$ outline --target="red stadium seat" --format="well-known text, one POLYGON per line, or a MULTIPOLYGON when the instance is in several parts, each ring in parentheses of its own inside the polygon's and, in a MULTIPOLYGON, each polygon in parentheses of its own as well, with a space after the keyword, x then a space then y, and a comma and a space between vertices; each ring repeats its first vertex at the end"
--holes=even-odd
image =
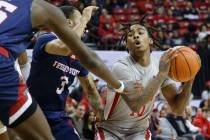
POLYGON ((179 21, 178 23, 181 29, 182 28, 187 28, 189 26, 189 22, 187 21, 179 21))
POLYGON ((202 26, 201 25, 203 24, 203 21, 192 21, 191 24, 198 28, 202 26))
POLYGON ((182 36, 186 33, 188 32, 188 28, 180 28, 179 30, 179 34, 182 36))
POLYGON ((199 17, 200 20, 204 20, 207 19, 208 15, 209 14, 200 14, 199 17))
POLYGON ((116 22, 121 22, 119 23, 126 22, 128 21, 128 19, 127 15, 114 15, 114 18, 116 22))
POLYGON ((138 5, 139 10, 144 13, 147 12, 152 12, 154 9, 154 2, 150 1, 139 1, 137 5, 138 5))
POLYGON ((126 10, 123 8, 116 8, 113 10, 113 14, 126 14, 126 10))
POLYGON ((133 14, 128 16, 128 20, 132 22, 133 21, 139 21, 140 20, 140 16, 137 14, 133 14))
POLYGON ((126 13, 129 14, 138 14, 139 12, 138 8, 128 8, 130 9, 126 9, 126 13))

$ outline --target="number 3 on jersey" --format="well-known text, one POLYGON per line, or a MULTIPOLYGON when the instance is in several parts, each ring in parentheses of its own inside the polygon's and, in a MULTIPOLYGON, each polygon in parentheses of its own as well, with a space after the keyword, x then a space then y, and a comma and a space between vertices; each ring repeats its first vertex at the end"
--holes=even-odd
POLYGON ((5 1, 0 0, 0 24, 7 19, 7 15, 8 13, 12 13, 18 8, 16 6, 9 3, 5 1))
POLYGON ((64 87, 69 83, 68 77, 64 76, 61 76, 60 81, 61 79, 61 86, 56 89, 56 93, 59 94, 60 94, 64 91, 64 87))

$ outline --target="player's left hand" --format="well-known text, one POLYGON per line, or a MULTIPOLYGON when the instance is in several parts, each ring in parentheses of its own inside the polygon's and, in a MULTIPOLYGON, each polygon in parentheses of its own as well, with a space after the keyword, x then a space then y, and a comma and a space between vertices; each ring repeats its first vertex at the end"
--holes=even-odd
POLYGON ((82 19, 81 17, 82 22, 84 22, 88 23, 90 20, 93 12, 99 9, 99 7, 95 6, 89 6, 85 8, 84 8, 82 12, 82 19))

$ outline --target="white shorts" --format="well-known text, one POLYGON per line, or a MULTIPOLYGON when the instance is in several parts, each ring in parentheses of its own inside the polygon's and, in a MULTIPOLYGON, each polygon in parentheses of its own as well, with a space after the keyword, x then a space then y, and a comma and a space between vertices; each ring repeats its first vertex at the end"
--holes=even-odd
POLYGON ((128 135, 124 136, 125 135, 121 134, 114 132, 109 131, 104 129, 100 127, 98 127, 97 130, 95 140, 151 140, 151 133, 148 129, 144 134, 140 133, 135 133, 131 135, 127 136, 128 135))

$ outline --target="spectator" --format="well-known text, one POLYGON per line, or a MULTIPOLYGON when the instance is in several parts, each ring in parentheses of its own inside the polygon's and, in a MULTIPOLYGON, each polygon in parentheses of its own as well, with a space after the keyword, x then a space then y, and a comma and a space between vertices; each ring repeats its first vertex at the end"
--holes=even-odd
POLYGON ((171 24, 176 22, 176 17, 173 16, 173 13, 171 9, 167 9, 167 15, 165 17, 165 22, 171 24))
POLYGON ((179 45, 183 45, 184 43, 184 39, 180 34, 178 30, 179 29, 177 29, 173 31, 173 33, 172 37, 170 41, 170 45, 174 47, 175 46, 179 45))
POLYGON ((189 30, 184 34, 184 43, 187 44, 195 44, 196 42, 197 35, 196 32, 196 27, 194 25, 190 24, 189 25, 187 29, 189 30))
POLYGON ((209 110, 205 109, 202 109, 202 111, 197 113, 196 117, 193 119, 193 124, 201 129, 201 134, 203 134, 205 136, 206 140, 210 140, 210 122, 207 120, 208 116, 207 111, 209 110))
POLYGON ((158 109, 153 109, 153 111, 151 115, 151 119, 149 128, 152 134, 152 139, 155 140, 163 140, 163 139, 155 137, 162 132, 161 131, 161 130, 159 126, 159 114, 158 109))
POLYGON ((210 99, 210 80, 206 82, 206 88, 202 91, 202 95, 201 96, 203 100, 208 100, 209 97, 210 99))
POLYGON ((101 38, 101 42, 107 49, 108 47, 108 45, 113 43, 114 42, 113 37, 114 28, 115 24, 114 17, 113 19, 112 15, 108 14, 107 10, 106 9, 102 9, 102 15, 100 17, 100 21, 98 31, 98 33, 101 38))
POLYGON ((66 103, 66 107, 65 110, 70 118, 75 115, 75 107, 77 104, 77 102, 69 96, 68 95, 66 103))
MULTIPOLYGON (((203 136, 198 133, 200 132, 196 131, 194 132, 190 131, 190 129, 187 124, 186 119, 182 116, 177 116, 176 118, 176 122, 179 128, 180 129, 175 129, 178 131, 178 135, 180 135, 180 136, 188 138, 190 140, 194 140, 192 139, 199 140, 205 140, 203 136)), ((184 114, 183 112, 184 116, 186 116, 185 113, 184 114)))
POLYGON ((154 2, 150 0, 143 0, 145 1, 141 0, 143 1, 138 1, 138 6, 141 13, 145 13, 146 12, 151 13, 155 11, 153 11, 154 9, 154 2))
POLYGON ((204 24, 203 24, 200 29, 200 32, 198 34, 197 42, 199 42, 203 40, 204 40, 204 38, 208 35, 210 35, 210 31, 207 30, 207 26, 204 24))
POLYGON ((173 1, 173 6, 171 7, 173 14, 173 16, 180 20, 184 19, 183 18, 183 12, 182 14, 183 10, 181 9, 180 9, 177 3, 179 2, 177 1, 173 1))
POLYGON ((193 137, 190 132, 189 129, 185 124, 184 119, 180 116, 177 117, 174 113, 170 111, 166 117, 167 121, 168 120, 175 130, 179 138, 180 137, 183 139, 184 138, 188 140, 193 140, 193 137))
POLYGON ((85 105, 84 105, 80 103, 77 105, 77 107, 75 111, 75 115, 71 118, 78 133, 81 138, 83 138, 82 132, 83 126, 84 120, 83 122, 85 111, 85 105))
POLYGON ((195 125, 192 124, 192 107, 191 106, 187 106, 186 108, 183 116, 186 122, 186 125, 192 133, 196 133, 200 132, 200 128, 195 126, 195 125))
POLYGON ((92 111, 88 112, 86 112, 84 116, 84 121, 83 128, 82 132, 83 130, 83 134, 84 140, 94 140, 95 136, 95 122, 96 120, 95 113, 92 111))
POLYGON ((170 118, 174 119, 173 118, 172 114, 171 116, 170 113, 171 112, 168 106, 163 107, 166 108, 161 110, 168 110, 169 112, 166 117, 161 117, 159 120, 159 124, 161 131, 162 132, 158 135, 156 136, 159 138, 166 140, 187 140, 186 138, 182 138, 178 137, 178 135, 176 131, 173 126, 173 124, 172 126, 169 120, 171 120, 170 118))
POLYGON ((165 10, 163 6, 159 7, 157 10, 157 14, 154 15, 154 25, 157 25, 162 27, 162 25, 163 27, 166 21, 165 20, 165 10))
POLYGON ((207 109, 208 107, 208 101, 206 100, 202 100, 200 103, 199 107, 202 109, 207 109))
POLYGON ((198 12, 194 7, 193 9, 193 6, 191 2, 189 1, 188 0, 186 7, 185 5, 185 9, 183 11, 184 18, 187 19, 192 20, 199 19, 198 12))

